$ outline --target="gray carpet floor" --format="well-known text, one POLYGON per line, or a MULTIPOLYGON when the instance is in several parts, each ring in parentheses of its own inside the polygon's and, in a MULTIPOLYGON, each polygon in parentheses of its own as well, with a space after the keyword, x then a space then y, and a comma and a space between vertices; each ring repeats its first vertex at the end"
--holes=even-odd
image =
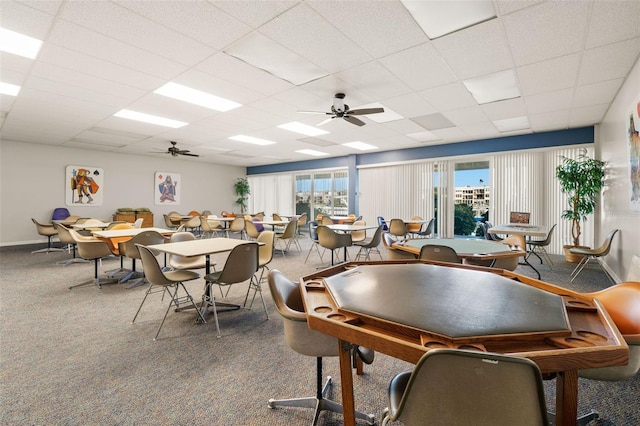
MULTIPOLYGON (((312 396, 315 390, 315 360, 295 353, 286 344, 282 335, 282 322, 265 287, 264 295, 270 320, 266 315, 258 298, 251 309, 223 312, 219 315, 222 338, 216 339, 214 322, 195 324, 195 311, 170 312, 157 341, 152 341, 168 303, 160 294, 150 296, 135 323, 131 322, 147 287, 128 289, 123 284, 81 287, 69 290, 69 286, 92 278, 94 264, 86 263, 63 266, 55 263, 70 258, 68 253, 31 254, 32 246, 0 248, 0 424, 7 425, 304 425, 311 421, 311 411, 302 409, 268 409, 268 398, 312 396)), ((599 425, 640 425, 640 376, 625 382, 608 383, 579 379, 579 413, 594 408, 600 412, 599 425)), ((379 418, 387 402, 387 385, 394 374, 411 369, 412 365, 378 353, 374 365, 366 366, 364 375, 354 377, 356 407, 379 418)), ((611 285, 597 266, 589 267, 573 285, 568 283, 571 267, 561 256, 552 256, 554 267, 540 266, 543 280, 580 291, 595 291, 611 285)), ((301 253, 294 249, 274 256, 271 266, 295 280, 328 263, 328 254, 322 262, 314 252, 305 264, 309 241, 303 237, 301 253)), ((326 358, 323 372, 336 378, 331 394, 340 401, 339 367, 336 358, 326 358)), ((229 301, 243 302, 246 284, 232 286, 229 301)), ((187 287, 196 300, 201 299, 203 280, 188 282, 187 287)), ((547 380, 545 387, 549 409, 553 410, 555 383, 547 380)), ((100 274, 119 267, 119 259, 105 259, 100 266, 100 274)), ((321 416, 321 424, 342 425, 342 416, 329 414, 321 416)), ((220 269, 226 260, 223 254, 213 257, 220 269)), ((528 267, 520 267, 517 272, 534 276, 528 267)))

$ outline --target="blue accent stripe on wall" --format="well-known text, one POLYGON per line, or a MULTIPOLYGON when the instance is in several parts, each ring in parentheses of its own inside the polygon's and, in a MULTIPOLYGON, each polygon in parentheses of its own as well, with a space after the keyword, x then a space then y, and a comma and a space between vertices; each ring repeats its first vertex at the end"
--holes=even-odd
MULTIPOLYGON (((476 154, 553 147, 569 145, 590 144, 594 143, 594 126, 580 128, 497 138, 474 141, 435 145, 397 150, 356 155, 357 165, 366 165, 390 163, 423 159, 476 154)), ((347 156, 327 159, 313 160, 251 167, 247 167, 247 175, 343 167, 348 167, 353 164, 347 156)))

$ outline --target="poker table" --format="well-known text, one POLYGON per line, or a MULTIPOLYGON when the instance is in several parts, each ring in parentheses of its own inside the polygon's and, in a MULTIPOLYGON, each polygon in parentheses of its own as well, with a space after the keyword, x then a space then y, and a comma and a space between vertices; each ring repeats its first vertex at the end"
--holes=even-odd
POLYGON ((349 344, 360 345, 415 364, 425 352, 437 348, 457 348, 521 356, 533 360, 544 374, 555 373, 557 377, 556 396, 556 425, 575 425, 577 417, 577 397, 578 369, 627 364, 629 354, 628 347, 612 320, 596 299, 509 271, 452 264, 448 266, 428 261, 398 261, 345 263, 301 278, 300 283, 310 328, 337 337, 339 341, 342 396, 345 425, 355 425, 353 385, 349 344))

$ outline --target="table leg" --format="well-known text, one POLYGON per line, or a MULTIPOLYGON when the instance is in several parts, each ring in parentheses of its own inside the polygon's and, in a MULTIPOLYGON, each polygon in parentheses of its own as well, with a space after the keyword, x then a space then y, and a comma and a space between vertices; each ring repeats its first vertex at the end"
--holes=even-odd
POLYGON ((529 266, 537 275, 537 279, 541 279, 541 275, 539 271, 531 264, 530 264, 525 255, 523 263, 520 263, 520 265, 529 266))
POLYGON ((355 407, 353 389, 353 383, 351 357, 351 343, 339 339, 339 357, 341 381, 344 426, 355 426, 355 407))
POLYGON ((571 426, 575 426, 577 422, 578 374, 578 370, 569 370, 571 371, 558 372, 556 380, 556 410, 555 425, 571 426))

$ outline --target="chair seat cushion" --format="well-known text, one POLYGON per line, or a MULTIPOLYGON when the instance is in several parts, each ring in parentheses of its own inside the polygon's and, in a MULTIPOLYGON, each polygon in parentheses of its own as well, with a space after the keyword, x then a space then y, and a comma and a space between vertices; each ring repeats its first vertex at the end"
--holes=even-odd
POLYGON ((205 275, 204 279, 208 282, 214 282, 214 283, 218 281, 222 273, 222 271, 219 271, 215 272, 205 275))
POLYGON ((177 270, 165 272, 166 278, 175 282, 180 282, 187 281, 195 279, 200 278, 199 274, 195 272, 186 270, 177 270))

